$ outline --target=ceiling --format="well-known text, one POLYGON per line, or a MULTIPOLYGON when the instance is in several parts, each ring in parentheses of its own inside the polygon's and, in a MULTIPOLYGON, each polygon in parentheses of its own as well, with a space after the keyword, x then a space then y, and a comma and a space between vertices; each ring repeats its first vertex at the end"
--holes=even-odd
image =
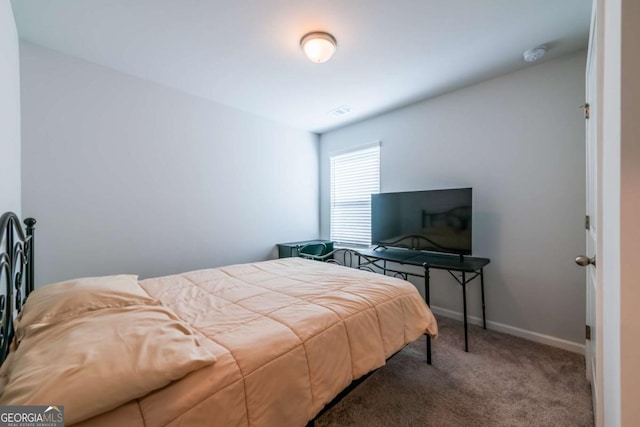
POLYGON ((492 77, 529 66, 522 59, 522 51, 544 43, 550 50, 540 62, 586 48, 589 29, 591 2, 585 0, 188 0, 12 0, 21 39, 182 91, 299 128, 319 133, 492 77), (338 49, 332 59, 322 64, 314 64, 305 57, 299 45, 300 38, 310 31, 327 31, 337 38, 338 49), (352 108, 349 114, 337 118, 327 112, 344 105, 352 108))

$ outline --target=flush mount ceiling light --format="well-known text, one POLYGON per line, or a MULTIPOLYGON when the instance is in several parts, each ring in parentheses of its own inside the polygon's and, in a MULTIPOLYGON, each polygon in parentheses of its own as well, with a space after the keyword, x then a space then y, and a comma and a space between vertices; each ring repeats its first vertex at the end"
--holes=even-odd
POLYGON ((319 63, 325 62, 331 58, 335 51, 337 46, 336 39, 331 34, 323 32, 313 32, 306 35, 301 39, 300 44, 306 55, 312 62, 319 63))
POLYGON ((523 54, 523 57, 526 62, 534 62, 542 58, 545 54, 547 50, 547 46, 539 46, 534 48, 526 50, 523 54))

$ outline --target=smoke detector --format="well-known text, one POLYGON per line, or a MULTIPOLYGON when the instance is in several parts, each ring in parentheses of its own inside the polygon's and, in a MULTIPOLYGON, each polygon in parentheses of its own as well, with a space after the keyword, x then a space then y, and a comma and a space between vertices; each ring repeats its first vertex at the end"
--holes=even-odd
POLYGON ((533 62, 537 61, 542 58, 545 54, 547 50, 547 46, 540 46, 526 50, 523 54, 523 57, 526 62, 533 62))

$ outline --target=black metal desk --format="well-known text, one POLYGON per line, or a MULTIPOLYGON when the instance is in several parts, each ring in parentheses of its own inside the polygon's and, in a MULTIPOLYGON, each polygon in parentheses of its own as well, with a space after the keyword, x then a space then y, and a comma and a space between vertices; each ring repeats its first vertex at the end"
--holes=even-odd
MULTIPOLYGON (((486 330, 486 324, 483 269, 489 263, 491 259, 466 256, 452 255, 395 248, 386 248, 381 247, 373 249, 363 249, 357 251, 359 257, 363 258, 364 262, 359 261, 359 267, 376 267, 382 270, 384 274, 391 273, 402 276, 405 280, 409 276, 424 277, 425 283, 425 302, 430 306, 430 268, 445 270, 462 286, 463 296, 463 307, 465 342, 465 351, 468 351, 468 333, 466 291, 466 285, 478 276, 480 277, 482 302, 483 326, 486 330), (424 268, 424 275, 387 267, 387 261, 402 265, 420 266, 424 268), (453 272, 461 272, 461 278, 457 277, 453 272), (466 276, 471 273, 471 277, 466 276)), ((427 362, 431 363, 430 353, 431 341, 427 334, 427 362)))

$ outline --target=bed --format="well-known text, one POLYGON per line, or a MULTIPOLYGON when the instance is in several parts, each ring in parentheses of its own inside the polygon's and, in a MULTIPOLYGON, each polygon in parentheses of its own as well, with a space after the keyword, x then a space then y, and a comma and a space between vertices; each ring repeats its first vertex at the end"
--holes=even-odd
POLYGON ((130 426, 211 425, 228 426, 304 426, 353 381, 384 365, 385 360, 425 333, 436 337, 437 322, 413 285, 401 279, 306 259, 289 258, 208 269, 138 281, 136 276, 117 275, 106 277, 77 279, 33 290, 34 219, 23 233, 15 215, 2 216, 2 245, 5 250, 2 267, 8 297, 2 325, 2 358, 7 357, 0 369, 0 405, 18 404, 63 405, 66 425, 93 426, 125 425, 130 426))

